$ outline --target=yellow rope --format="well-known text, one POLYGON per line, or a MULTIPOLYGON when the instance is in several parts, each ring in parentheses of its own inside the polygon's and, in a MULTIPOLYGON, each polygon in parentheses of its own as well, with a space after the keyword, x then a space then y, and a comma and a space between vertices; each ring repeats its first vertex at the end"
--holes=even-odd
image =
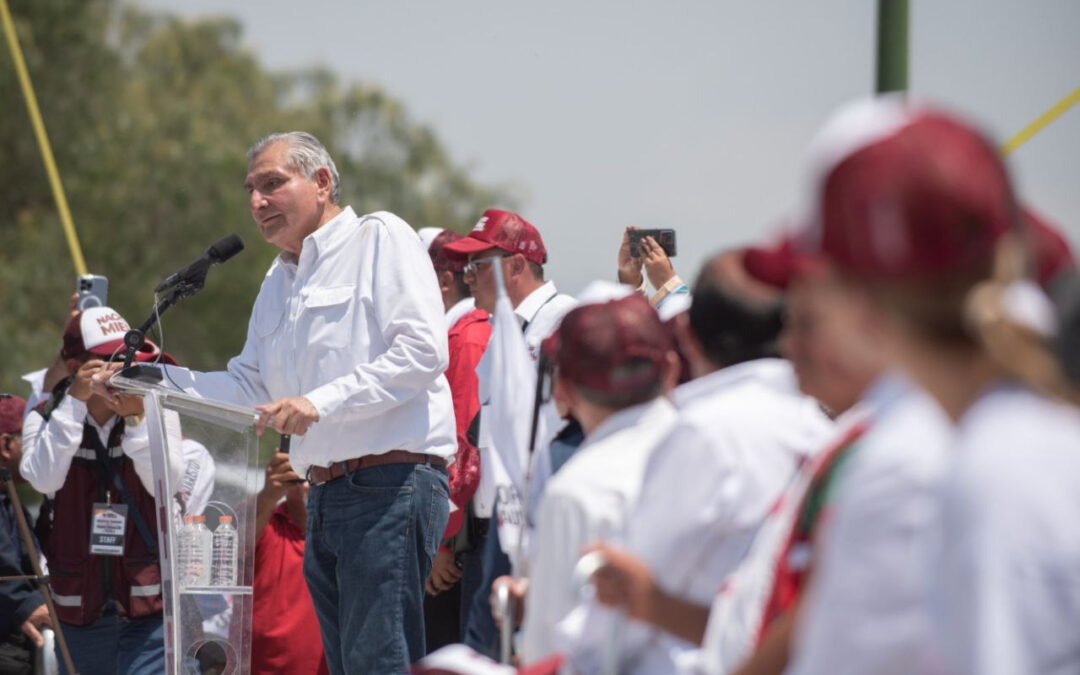
POLYGON ((1003 145, 1000 150, 1003 155, 1009 155, 1078 102, 1080 102, 1080 87, 1078 87, 1068 95, 1059 101, 1052 107, 1041 115, 1003 145))
POLYGON ((82 276, 87 272, 77 234, 74 226, 44 125, 17 37, 11 15, 6 0, 0 0, 0 16, 10 48, 18 77, 45 166, 77 274, 82 276))

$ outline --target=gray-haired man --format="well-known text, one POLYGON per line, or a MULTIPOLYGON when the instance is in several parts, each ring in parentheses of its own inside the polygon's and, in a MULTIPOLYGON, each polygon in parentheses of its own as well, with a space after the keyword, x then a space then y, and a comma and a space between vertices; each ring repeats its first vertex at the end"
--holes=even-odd
POLYGON ((187 387, 205 397, 254 405, 261 411, 260 430, 266 425, 294 435, 290 459, 295 471, 311 481, 304 570, 321 628, 330 673, 406 672, 408 664, 424 655, 423 587, 448 517, 447 466, 456 449, 452 402, 443 373, 449 363, 443 304, 428 255, 414 231, 400 218, 386 211, 358 217, 349 206, 340 206, 337 169, 324 147, 309 133, 293 132, 268 136, 251 148, 245 184, 251 213, 265 239, 282 250, 267 274, 252 311, 246 344, 224 372, 202 373, 169 369, 174 378, 188 377, 187 387))

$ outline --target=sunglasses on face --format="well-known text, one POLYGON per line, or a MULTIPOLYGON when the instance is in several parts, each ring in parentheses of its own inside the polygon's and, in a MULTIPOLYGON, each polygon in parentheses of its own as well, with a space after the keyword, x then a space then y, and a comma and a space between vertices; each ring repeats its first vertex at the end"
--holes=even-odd
POLYGON ((508 257, 510 257, 514 254, 508 253, 488 256, 471 260, 465 265, 463 270, 464 274, 478 274, 481 267, 485 267, 497 260, 508 257))

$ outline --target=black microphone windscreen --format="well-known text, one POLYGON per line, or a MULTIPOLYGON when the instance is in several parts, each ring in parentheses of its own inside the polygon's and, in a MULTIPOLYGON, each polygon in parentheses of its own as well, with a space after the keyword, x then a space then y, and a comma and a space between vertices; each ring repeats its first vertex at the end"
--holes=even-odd
POLYGON ((235 233, 227 236, 216 242, 207 249, 207 254, 213 263, 220 263, 231 258, 241 251, 244 247, 243 240, 235 233))

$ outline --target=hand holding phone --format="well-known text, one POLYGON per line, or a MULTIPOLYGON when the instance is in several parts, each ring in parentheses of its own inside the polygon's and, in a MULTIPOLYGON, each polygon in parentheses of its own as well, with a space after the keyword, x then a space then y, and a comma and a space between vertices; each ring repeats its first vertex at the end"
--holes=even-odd
POLYGON ((77 280, 76 291, 77 295, 76 308, 80 311, 93 307, 107 306, 108 281, 106 277, 98 275, 81 275, 77 280))
POLYGON ((674 229, 638 229, 628 231, 630 251, 631 258, 638 258, 642 257, 640 246, 642 238, 650 237, 659 244, 669 258, 676 256, 676 237, 674 229))

